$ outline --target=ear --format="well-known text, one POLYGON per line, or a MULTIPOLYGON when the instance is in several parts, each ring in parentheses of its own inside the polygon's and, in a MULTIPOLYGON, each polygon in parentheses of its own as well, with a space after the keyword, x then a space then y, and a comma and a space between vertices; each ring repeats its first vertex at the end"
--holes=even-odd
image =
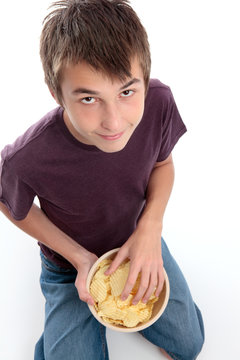
POLYGON ((54 99, 57 103, 57 104, 61 106, 61 105, 56 95, 52 89, 50 87, 49 89, 50 93, 54 99))

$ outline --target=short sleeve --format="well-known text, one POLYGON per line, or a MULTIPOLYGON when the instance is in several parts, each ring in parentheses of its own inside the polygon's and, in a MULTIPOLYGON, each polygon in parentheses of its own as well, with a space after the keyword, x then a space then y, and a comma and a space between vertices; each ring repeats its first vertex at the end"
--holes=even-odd
POLYGON ((33 203, 35 195, 32 189, 21 179, 21 175, 17 174, 17 169, 12 166, 2 159, 0 166, 0 200, 8 209, 12 217, 16 220, 20 220, 24 219, 27 215, 33 203))
POLYGON ((157 160, 159 162, 164 161, 171 153, 174 147, 178 141, 181 136, 187 131, 185 124, 183 122, 172 94, 171 90, 168 87, 168 95, 166 99, 166 103, 164 107, 163 116, 161 127, 161 145, 157 160))

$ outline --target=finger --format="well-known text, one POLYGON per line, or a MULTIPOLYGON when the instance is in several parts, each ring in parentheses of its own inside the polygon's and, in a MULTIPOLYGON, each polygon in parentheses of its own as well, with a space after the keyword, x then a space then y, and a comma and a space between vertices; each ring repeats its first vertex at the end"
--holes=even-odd
POLYGON ((86 285, 87 273, 86 275, 81 274, 81 277, 78 275, 75 282, 75 285, 77 289, 79 296, 80 299, 85 302, 89 304, 90 305, 94 305, 94 300, 90 294, 87 290, 86 285))
POLYGON ((120 249, 112 262, 108 269, 106 270, 104 274, 107 275, 111 275, 127 257, 127 252, 123 251, 125 250, 120 249))
POLYGON ((158 275, 158 284, 156 289, 155 294, 157 297, 159 296, 163 288, 165 278, 164 280, 164 278, 163 269, 160 269, 158 275))
POLYGON ((156 288, 158 281, 158 277, 156 273, 152 273, 150 279, 149 287, 148 288, 143 297, 142 301, 143 303, 147 303, 150 297, 153 293, 156 288))
POLYGON ((141 279, 139 287, 137 293, 133 299, 132 303, 135 304, 136 304, 140 301, 147 290, 149 286, 150 276, 150 272, 148 271, 142 271, 141 275, 141 279))
POLYGON ((131 291, 134 286, 138 276, 140 269, 136 267, 134 269, 134 267, 131 263, 130 266, 128 277, 125 285, 121 295, 121 298, 123 301, 127 299, 131 291))

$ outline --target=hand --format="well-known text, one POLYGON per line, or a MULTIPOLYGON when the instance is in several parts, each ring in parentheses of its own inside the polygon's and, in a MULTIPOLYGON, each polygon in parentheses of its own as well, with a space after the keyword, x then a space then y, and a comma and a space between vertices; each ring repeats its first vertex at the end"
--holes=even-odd
POLYGON ((78 273, 75 281, 75 285, 78 291, 79 297, 81 300, 86 302, 90 305, 94 305, 94 300, 86 288, 86 282, 89 271, 98 258, 95 254, 94 254, 87 251, 84 254, 84 256, 80 258, 79 265, 77 268, 78 273))
POLYGON ((139 273, 141 273, 141 279, 139 288, 137 293, 133 299, 132 303, 137 304, 142 298, 142 302, 146 303, 156 287, 155 295, 159 296, 163 286, 164 281, 163 266, 163 262, 161 252, 161 231, 158 226, 156 226, 152 223, 138 225, 138 226, 132 235, 120 249, 109 268, 104 274, 108 275, 112 274, 125 259, 130 258, 130 268, 128 278, 121 296, 122 301, 126 299, 131 291, 135 283, 139 273))

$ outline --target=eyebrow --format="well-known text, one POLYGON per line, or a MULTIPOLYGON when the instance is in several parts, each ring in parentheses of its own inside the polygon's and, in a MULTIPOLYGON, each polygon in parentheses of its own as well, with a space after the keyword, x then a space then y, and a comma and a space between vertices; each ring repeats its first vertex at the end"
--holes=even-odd
MULTIPOLYGON (((86 93, 92 95, 98 95, 101 93, 99 92, 94 90, 81 87, 78 88, 74 90, 73 90, 72 94, 75 95, 83 93, 86 93)), ((119 90, 123 90, 128 87, 134 84, 142 82, 140 81, 142 80, 135 78, 132 79, 121 87, 119 90)))

